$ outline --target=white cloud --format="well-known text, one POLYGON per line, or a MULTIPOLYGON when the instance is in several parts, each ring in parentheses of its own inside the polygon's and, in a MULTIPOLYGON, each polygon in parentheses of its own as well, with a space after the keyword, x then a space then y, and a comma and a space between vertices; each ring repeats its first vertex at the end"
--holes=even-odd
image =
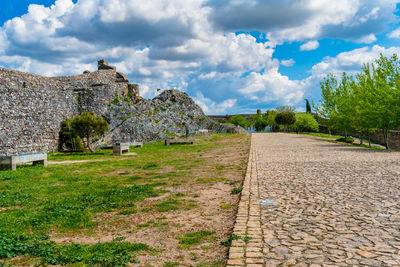
POLYGON ((364 43, 369 44, 375 42, 377 39, 375 35, 374 34, 370 34, 365 36, 364 36, 356 40, 356 42, 360 43, 364 43))
MULTIPOLYGON (((5 23, 0 29, 0 64, 15 69, 47 75, 79 74, 85 69, 96 70, 96 60, 104 58, 123 72, 135 83, 139 83, 143 97, 154 97, 157 88, 168 88, 172 86, 191 93, 209 113, 223 113, 233 110, 242 110, 250 103, 268 103, 275 101, 284 104, 295 104, 301 101, 310 80, 292 80, 279 73, 279 66, 293 66, 296 62, 292 59, 279 61, 273 58, 275 46, 286 41, 308 42, 301 46, 301 50, 312 50, 319 47, 318 38, 328 37, 373 42, 376 34, 393 16, 395 2, 391 0, 380 1, 342 0, 333 1, 323 0, 280 1, 264 0, 239 1, 219 0, 157 0, 144 2, 140 0, 78 0, 76 4, 69 0, 57 0, 53 6, 30 5, 28 13, 5 23), (247 33, 235 34, 235 27, 244 31, 261 30, 261 38, 257 39, 247 33)), ((354 55, 352 61, 351 51, 345 56, 340 54, 334 58, 327 58, 312 69, 314 78, 324 71, 343 69, 347 60, 351 66, 356 65, 356 60, 365 61, 363 57, 354 55)), ((395 31, 390 35, 396 37, 395 31)))
POLYGON ((389 57, 396 53, 396 54, 400 54, 400 47, 394 47, 386 48, 376 45, 372 47, 365 47, 353 50, 346 52, 339 53, 336 57, 327 57, 321 62, 317 64, 312 67, 312 77, 315 79, 321 79, 330 73, 339 76, 344 72, 346 72, 351 75, 352 75, 360 71, 363 63, 368 63, 373 61, 378 58, 382 54, 385 56, 389 57))
POLYGON ((306 87, 308 83, 308 79, 301 81, 295 80, 291 80, 286 76, 282 75, 278 72, 278 68, 272 68, 263 73, 252 72, 249 76, 247 76, 242 87, 239 91, 254 101, 259 102, 259 103, 277 101, 283 104, 291 104, 291 105, 299 103, 302 99, 306 87))
POLYGON ((390 33, 389 32, 388 37, 393 38, 400 38, 400 27, 394 30, 390 33))
POLYGON ((295 63, 296 62, 292 59, 287 59, 289 60, 283 60, 281 61, 281 65, 288 67, 290 67, 294 65, 295 63))
POLYGON ((319 42, 317 41, 310 41, 306 43, 304 43, 304 44, 300 46, 300 50, 303 51, 309 51, 317 49, 319 46, 319 42))
POLYGON ((227 99, 222 102, 218 103, 217 103, 206 97, 200 92, 198 92, 194 98, 193 98, 196 103, 197 104, 202 108, 205 113, 209 115, 211 114, 215 115, 222 114, 226 114, 230 111, 232 111, 232 109, 235 105, 237 101, 237 99, 227 99))

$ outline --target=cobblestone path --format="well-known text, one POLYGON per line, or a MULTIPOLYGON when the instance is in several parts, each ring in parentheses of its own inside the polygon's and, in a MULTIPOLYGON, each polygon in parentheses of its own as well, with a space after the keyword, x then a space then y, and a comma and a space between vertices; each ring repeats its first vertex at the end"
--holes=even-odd
POLYGON ((234 233, 241 236, 250 236, 252 240, 235 240, 232 244, 228 266, 400 266, 400 152, 378 151, 330 143, 306 136, 276 133, 278 134, 253 134, 250 159, 234 233))

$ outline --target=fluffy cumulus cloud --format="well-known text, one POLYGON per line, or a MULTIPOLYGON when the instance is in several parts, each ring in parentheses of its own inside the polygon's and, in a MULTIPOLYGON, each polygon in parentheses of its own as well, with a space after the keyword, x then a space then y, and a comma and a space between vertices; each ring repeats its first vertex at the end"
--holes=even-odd
POLYGON ((317 41, 311 41, 307 42, 301 45, 300 48, 301 51, 309 51, 317 49, 319 46, 319 42, 317 41))
POLYGON ((312 77, 316 79, 320 79, 324 77, 329 73, 339 76, 344 72, 346 72, 351 75, 353 75, 361 70, 363 63, 370 63, 379 58, 380 54, 389 57, 395 54, 400 54, 400 47, 394 47, 386 48, 376 45, 372 47, 365 47, 347 52, 340 53, 335 57, 327 57, 321 62, 313 66, 312 71, 312 77))
MULTIPOLYGON (((95 70, 97 59, 105 58, 133 81, 141 85, 141 94, 145 97, 154 97, 157 88, 178 88, 189 93, 207 113, 226 113, 244 110, 273 102, 279 104, 300 104, 313 77, 321 76, 324 71, 334 71, 345 67, 345 57, 350 63, 351 53, 354 58, 353 65, 382 48, 376 46, 332 58, 326 58, 312 69, 311 77, 301 80, 293 80, 279 72, 280 66, 292 67, 295 63, 294 59, 279 60, 274 57, 276 46, 286 42, 296 41, 302 43, 301 50, 313 50, 319 47, 319 38, 338 38, 365 43, 375 42, 377 33, 382 32, 386 25, 394 20, 393 10, 397 1, 387 0, 339 0, 335 1, 323 0, 276 1, 268 0, 191 0, 156 0, 152 1, 132 0, 79 0, 74 2, 70 0, 56 0, 52 6, 30 5, 27 14, 8 20, 0 29, 0 66, 46 75, 63 75, 78 74, 85 70, 95 70), (255 38, 250 31, 258 31, 264 38, 255 38), (357 58, 356 53, 364 55, 357 58)), ((395 38, 400 35, 394 31, 389 36, 395 38)))
POLYGON ((222 0, 212 0, 208 2, 209 6, 213 7, 210 17, 216 26, 224 30, 260 30, 268 33, 269 38, 277 42, 325 38, 341 38, 351 40, 355 40, 360 39, 372 33, 381 32, 385 29, 387 23, 395 21, 395 16, 393 12, 396 8, 397 0, 338 0, 334 1, 326 0, 303 0, 297 1, 285 0, 281 1, 267 0, 237 1, 222 0))
POLYGON ((394 30, 388 34, 388 37, 393 38, 399 38, 400 40, 400 27, 394 30))

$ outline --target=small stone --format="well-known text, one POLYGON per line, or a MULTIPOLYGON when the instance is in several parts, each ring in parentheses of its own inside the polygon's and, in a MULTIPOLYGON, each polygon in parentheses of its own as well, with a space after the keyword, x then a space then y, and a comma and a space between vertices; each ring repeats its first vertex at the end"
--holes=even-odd
POLYGON ((358 251, 357 253, 362 256, 368 258, 373 258, 379 256, 375 254, 368 251, 358 251))

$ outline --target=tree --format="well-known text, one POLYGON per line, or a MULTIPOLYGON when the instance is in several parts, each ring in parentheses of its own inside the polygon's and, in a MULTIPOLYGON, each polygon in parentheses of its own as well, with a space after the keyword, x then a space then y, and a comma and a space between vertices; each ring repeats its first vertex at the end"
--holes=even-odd
POLYGON ((306 111, 307 113, 311 113, 311 106, 308 99, 305 99, 306 103, 306 111))
POLYGON ((67 119, 61 123, 61 128, 59 134, 59 148, 60 150, 66 148, 66 149, 77 150, 83 149, 82 142, 81 138, 80 138, 74 130, 71 125, 72 121, 72 119, 67 119))
POLYGON ((386 148, 389 149, 389 131, 396 128, 400 125, 400 60, 395 54, 390 58, 386 58, 381 54, 379 59, 375 61, 375 65, 371 64, 364 64, 361 73, 357 76, 362 94, 359 94, 361 105, 361 114, 366 117, 369 122, 367 125, 369 126, 373 125, 377 128, 382 130, 386 148))
POLYGON ((266 124, 271 127, 272 131, 276 131, 278 126, 278 125, 275 120, 275 118, 278 112, 275 110, 267 110, 266 115, 265 113, 266 119, 266 124))
POLYGON ((90 147, 91 141, 95 138, 100 138, 109 128, 108 122, 98 116, 93 112, 83 112, 82 114, 74 117, 71 123, 72 127, 78 136, 85 140, 84 145, 87 148, 93 153, 93 149, 90 147))
POLYGON ((265 114, 256 114, 251 116, 252 125, 253 125, 256 131, 256 132, 260 132, 264 131, 265 127, 268 126, 267 121, 265 114))
POLYGON ((235 115, 231 117, 230 116, 229 122, 237 126, 242 126, 240 127, 246 128, 250 125, 249 121, 244 117, 240 115, 235 115))
POLYGON ((276 115, 275 120, 278 125, 284 125, 284 131, 286 132, 288 126, 289 126, 295 123, 296 120, 295 113, 291 111, 284 111, 280 112, 276 115))
POLYGON ((311 114, 307 113, 299 113, 295 114, 296 119, 295 123, 291 126, 295 131, 300 132, 310 132, 310 131, 314 132, 318 132, 319 128, 318 122, 315 119, 311 114))

